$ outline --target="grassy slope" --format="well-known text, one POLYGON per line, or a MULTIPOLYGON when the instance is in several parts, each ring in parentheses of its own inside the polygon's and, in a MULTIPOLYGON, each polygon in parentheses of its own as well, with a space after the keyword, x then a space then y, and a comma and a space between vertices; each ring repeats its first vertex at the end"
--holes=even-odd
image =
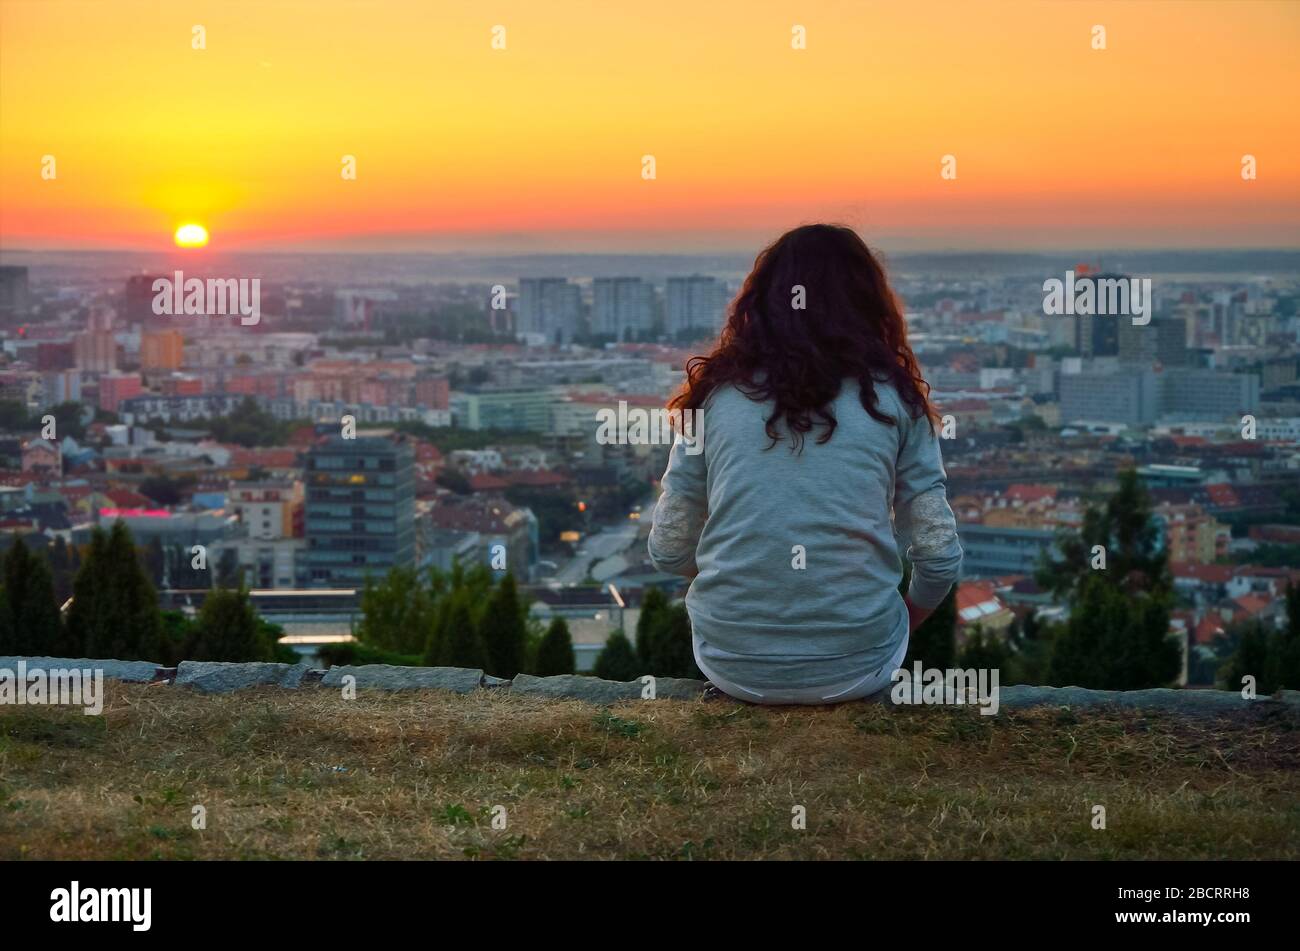
POLYGON ((578 702, 542 700, 486 691, 467 698, 442 694, 366 694, 350 702, 325 689, 264 690, 210 698, 173 687, 109 684, 104 717, 58 708, 0 707, 0 859, 38 858, 599 858, 1300 858, 1300 724, 1292 720, 1199 721, 1057 710, 983 717, 971 709, 844 707, 828 709, 761 709, 722 703, 645 702, 602 711, 578 702), (1107 807, 1107 830, 1095 832, 1090 823, 1094 803, 1107 807), (207 807, 207 830, 191 829, 192 805, 207 807), (792 805, 807 808, 807 830, 791 828, 792 805), (507 829, 492 829, 491 808, 505 806, 507 829))

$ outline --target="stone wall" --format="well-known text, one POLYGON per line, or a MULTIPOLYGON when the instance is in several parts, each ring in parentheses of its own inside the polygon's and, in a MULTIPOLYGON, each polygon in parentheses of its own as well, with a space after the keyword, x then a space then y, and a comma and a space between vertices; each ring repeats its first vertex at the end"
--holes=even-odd
MULTIPOLYGON (((102 670, 104 678, 132 682, 175 684, 208 693, 223 693, 251 687, 270 686, 294 689, 313 687, 339 689, 350 684, 358 690, 440 690, 463 694, 485 689, 509 690, 512 694, 563 699, 577 699, 601 705, 642 699, 700 701, 705 685, 703 681, 658 677, 623 683, 576 675, 537 677, 521 673, 510 682, 485 674, 482 670, 446 667, 349 666, 314 669, 307 664, 183 662, 176 668, 164 668, 148 662, 37 657, 30 658, 0 657, 0 670, 15 670, 21 660, 29 670, 68 668, 102 670)), ((1103 708, 1160 711, 1190 715, 1223 715, 1248 709, 1300 710, 1300 691, 1282 690, 1275 697, 1245 698, 1237 691, 1159 689, 1128 691, 1103 691, 1072 687, 1008 686, 999 690, 999 709, 1019 710, 1037 707, 1060 707, 1074 709, 1103 708)), ((892 705, 887 691, 868 701, 892 705)))

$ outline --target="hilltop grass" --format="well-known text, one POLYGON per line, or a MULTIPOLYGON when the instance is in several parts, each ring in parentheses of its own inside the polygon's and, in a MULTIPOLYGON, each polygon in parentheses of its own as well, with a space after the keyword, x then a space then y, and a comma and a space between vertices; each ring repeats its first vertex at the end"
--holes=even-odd
POLYGON ((102 718, 65 708, 0 707, 0 858, 166 859, 645 858, 659 859, 1190 859, 1300 857, 1300 728, 1293 714, 1213 720, 1054 710, 982 717, 974 709, 888 708, 859 704, 823 709, 763 709, 725 703, 631 702, 608 708, 483 691, 467 697, 435 693, 365 693, 349 702, 330 689, 261 690, 209 697, 176 687, 109 684, 102 718), (1093 805, 1106 807, 1106 830, 1092 829, 1093 805), (206 830, 190 827, 195 805, 206 808, 206 830), (793 806, 806 808, 806 830, 792 829, 793 806), (492 827, 497 805, 505 808, 506 829, 492 827))

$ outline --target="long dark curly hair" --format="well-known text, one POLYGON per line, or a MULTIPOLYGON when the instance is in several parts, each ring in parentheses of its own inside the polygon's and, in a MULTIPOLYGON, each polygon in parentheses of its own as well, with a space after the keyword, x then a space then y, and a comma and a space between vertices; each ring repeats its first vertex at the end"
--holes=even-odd
POLYGON ((687 360, 685 382, 668 403, 669 410, 698 410, 717 387, 730 383, 752 400, 775 402, 764 428, 774 447, 781 437, 776 424, 783 419, 796 452, 802 450, 804 437, 816 424, 824 427, 816 442, 826 443, 838 425, 829 407, 847 376, 858 380, 862 406, 874 419, 893 426, 899 421, 879 409, 875 383, 892 382, 915 420, 925 414, 933 431, 937 415, 907 338, 905 320, 880 264, 861 238, 850 228, 818 223, 790 230, 761 252, 729 310, 727 320, 710 353, 687 360))

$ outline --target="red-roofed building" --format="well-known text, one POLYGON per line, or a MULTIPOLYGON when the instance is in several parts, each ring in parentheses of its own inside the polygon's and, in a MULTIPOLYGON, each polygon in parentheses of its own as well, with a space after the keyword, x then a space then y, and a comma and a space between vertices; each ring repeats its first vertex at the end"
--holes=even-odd
POLYGON ((317 437, 314 426, 309 424, 299 426, 292 430, 287 440, 291 446, 305 448, 310 447, 315 444, 317 437))
POLYGON ((500 492, 510 487, 510 483, 504 479, 486 472, 472 474, 468 479, 470 491, 474 493, 493 492, 500 492))
POLYGON ((997 594, 994 583, 989 581, 968 581, 959 583, 956 600, 958 639, 962 640, 976 624, 986 632, 1002 632, 1014 621, 1015 616, 997 594))
POLYGON ((250 469, 261 468, 269 471, 286 470, 297 470, 301 465, 298 450, 293 448, 270 447, 257 449, 233 448, 231 452, 230 467, 234 469, 250 469))
MULTIPOLYGON (((1243 620, 1260 618, 1270 611, 1274 604, 1273 600, 1260 594, 1252 593, 1235 598, 1232 603, 1238 608, 1243 620)), ((1233 620, 1239 620, 1235 616, 1233 620)))
POLYGON ((1003 497, 1014 505, 1037 503, 1054 501, 1058 491, 1055 486, 1031 484, 1012 484, 1003 492, 1003 497))
POLYGON ((104 493, 105 497, 112 503, 111 507, 119 509, 152 509, 157 507, 157 503, 140 493, 130 489, 111 489, 104 493))
POLYGON ((417 463, 441 465, 443 460, 443 455, 435 444, 423 440, 413 440, 415 459, 417 463))
POLYGON ((1182 562, 1171 562, 1169 566, 1171 573, 1175 579, 1183 578, 1205 585, 1226 585, 1232 578, 1234 574, 1234 567, 1230 565, 1208 564, 1201 564, 1182 562))
POLYGON ((1213 614, 1208 614, 1192 628, 1192 638, 1195 644, 1210 646, 1217 637, 1225 633, 1224 623, 1221 618, 1213 614))
POLYGON ((1205 490, 1211 502, 1216 509, 1229 509, 1239 507, 1241 503, 1237 493, 1231 485, 1224 483, 1206 485, 1205 490))
POLYGON ((61 451, 58 443, 42 439, 32 439, 23 444, 21 451, 21 468, 25 472, 49 475, 59 475, 62 471, 61 451))
POLYGON ((570 476, 551 470, 520 470, 503 474, 503 478, 511 486, 541 488, 561 488, 569 485, 573 482, 570 476))

